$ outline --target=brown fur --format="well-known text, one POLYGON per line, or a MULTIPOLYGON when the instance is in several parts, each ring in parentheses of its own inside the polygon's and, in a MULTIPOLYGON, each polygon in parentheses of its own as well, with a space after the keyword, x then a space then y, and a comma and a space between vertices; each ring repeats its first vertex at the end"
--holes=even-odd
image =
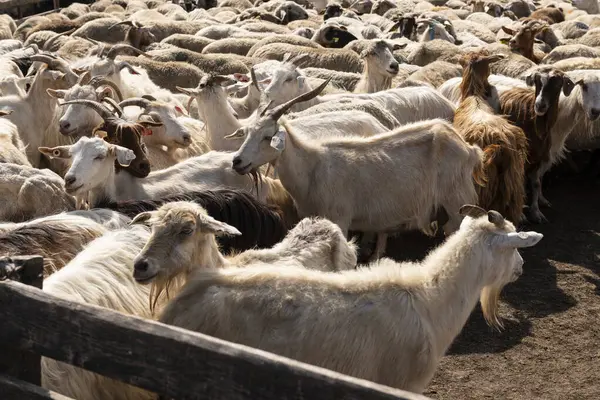
POLYGON ((533 19, 537 19, 545 21, 549 24, 553 24, 565 21, 564 13, 560 9, 552 7, 547 8, 539 9, 533 12, 529 17, 533 19))
POLYGON ((533 19, 527 19, 527 22, 517 31, 513 31, 505 27, 502 27, 503 32, 513 35, 509 42, 509 46, 512 51, 523 56, 537 64, 545 57, 544 53, 535 54, 534 49, 534 41, 536 36, 548 28, 548 25, 544 22, 533 19))
POLYGON ((109 119, 94 129, 94 135, 98 131, 102 131, 106 133, 105 141, 109 143, 118 145, 129 149, 133 151, 136 157, 127 167, 123 167, 115 160, 115 171, 117 172, 123 169, 127 171, 134 176, 141 178, 146 177, 150 172, 150 163, 147 156, 147 152, 145 147, 142 143, 142 136, 145 129, 142 125, 135 123, 131 123, 116 119, 109 119))
POLYGON ((491 88, 487 79, 489 75, 489 64, 486 53, 469 54, 464 63, 463 83, 461 83, 461 102, 455 113, 454 125, 468 143, 477 145, 484 150, 484 167, 487 180, 486 187, 478 187, 479 205, 484 208, 496 210, 513 222, 520 221, 525 200, 524 179, 524 169, 527 156, 527 142, 526 137, 522 129, 511 124, 503 118, 494 114, 493 110, 486 100, 491 88))

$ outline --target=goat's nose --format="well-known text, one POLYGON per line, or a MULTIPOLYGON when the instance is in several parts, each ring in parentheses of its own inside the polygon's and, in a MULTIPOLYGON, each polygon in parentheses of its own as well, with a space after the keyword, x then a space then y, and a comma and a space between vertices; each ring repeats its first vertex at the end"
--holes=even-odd
POLYGON ((184 135, 183 138, 184 143, 191 143, 191 136, 189 135, 184 135))
POLYGON ((399 67, 399 66, 398 62, 392 62, 390 65, 390 69, 396 71, 398 71, 399 67))
POLYGON ((69 129, 70 127, 70 122, 65 120, 61 120, 59 124, 60 128, 64 130, 65 129, 69 129))
POLYGON ((69 186, 73 185, 77 179, 73 176, 66 175, 64 179, 66 185, 69 186))
POLYGON ((233 163, 232 163, 234 168, 241 165, 242 161, 242 159, 238 156, 237 156, 233 158, 233 163))
POLYGON ((138 272, 146 272, 149 268, 149 263, 147 262, 148 261, 144 259, 142 260, 138 260, 134 265, 134 270, 138 272))

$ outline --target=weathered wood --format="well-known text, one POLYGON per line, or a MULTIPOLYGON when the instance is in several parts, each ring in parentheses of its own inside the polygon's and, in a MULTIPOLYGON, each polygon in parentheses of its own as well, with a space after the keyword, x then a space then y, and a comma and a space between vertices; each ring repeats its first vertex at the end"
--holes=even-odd
MULTIPOLYGON (((0 372, 28 382, 35 385, 40 385, 41 379, 40 355, 27 351, 22 351, 8 343, 0 341, 0 368, 0 372)), ((16 256, 0 258, 0 281, 8 279, 15 281, 41 289, 43 282, 43 258, 39 256, 16 256)), ((0 307, 11 307, 11 303, 0 303, 0 307)))
POLYGON ((4 399, 27 400, 73 400, 73 399, 28 383, 24 381, 18 380, 6 375, 0 375, 0 398, 4 399))
POLYGON ((20 7, 31 4, 35 4, 44 2, 46 0, 0 0, 0 10, 2 10, 20 7))
POLYGON ((99 373, 175 399, 248 400, 322 399, 421 400, 425 397, 360 380, 265 352, 163 324, 121 314, 98 307, 70 302, 18 283, 9 281, 0 284, 0 304, 10 306, 0 308, 0 319, 3 323, 0 332, 0 341, 99 373))

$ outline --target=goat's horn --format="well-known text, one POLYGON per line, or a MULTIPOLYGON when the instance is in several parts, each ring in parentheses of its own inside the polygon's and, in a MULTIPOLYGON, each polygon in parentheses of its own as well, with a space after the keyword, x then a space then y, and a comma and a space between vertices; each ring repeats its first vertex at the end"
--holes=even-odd
POLYGON ((477 218, 487 214, 487 213, 484 209, 480 207, 475 205, 471 205, 467 204, 462 206, 459 211, 460 215, 467 216, 469 216, 473 218, 477 218))
POLYGON ((123 113, 123 110, 115 100, 109 97, 104 97, 101 102, 105 102, 111 105, 119 117, 122 117, 123 113))
POLYGON ((119 104, 120 107, 124 108, 128 106, 137 106, 141 107, 145 109, 150 106, 151 102, 150 100, 143 98, 140 97, 136 98, 129 98, 122 101, 119 104))
POLYGON ((111 87, 114 91, 117 98, 119 102, 123 100, 123 96, 118 86, 113 82, 109 80, 102 76, 96 76, 90 80, 88 84, 94 87, 94 88, 98 88, 99 86, 104 85, 111 87))
POLYGON ((95 111, 105 120, 109 119, 114 117, 113 113, 109 110, 107 106, 98 102, 93 100, 80 99, 73 100, 59 104, 63 106, 74 104, 78 104, 87 106, 91 108, 95 111))
POLYGON ((61 37, 73 33, 76 29, 76 27, 65 32, 57 34, 45 42, 43 46, 42 45, 43 50, 50 50, 52 45, 61 37))
POLYGON ((121 21, 114 24, 109 27, 109 31, 110 30, 117 26, 122 25, 127 25, 131 27, 133 27, 135 26, 133 22, 134 21, 128 20, 124 20, 126 21, 121 21))
POLYGON ((152 101, 157 101, 157 98, 153 97, 155 96, 150 95, 146 95, 148 94, 141 96, 142 98, 152 101))
POLYGON ((297 67, 299 64, 299 63, 303 61, 309 57, 308 54, 299 54, 289 60, 290 63, 297 67))
POLYGON ((119 53, 125 50, 129 50, 134 51, 137 55, 141 55, 148 56, 148 54, 130 45, 126 44, 118 44, 116 45, 115 45, 107 52, 106 57, 114 60, 119 53))
POLYGON ((331 78, 329 78, 316 88, 308 92, 298 96, 292 99, 287 102, 276 107, 271 111, 269 115, 272 119, 277 120, 294 105, 297 103, 307 101, 312 99, 321 93, 331 80, 331 78))
POLYGON ((259 87, 257 78, 256 77, 254 67, 251 67, 250 71, 252 82, 252 83, 260 93, 261 90, 260 87, 259 87))

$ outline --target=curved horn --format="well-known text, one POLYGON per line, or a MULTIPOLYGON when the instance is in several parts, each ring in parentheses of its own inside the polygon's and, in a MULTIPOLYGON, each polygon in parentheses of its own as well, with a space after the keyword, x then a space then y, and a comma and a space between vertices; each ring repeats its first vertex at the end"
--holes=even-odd
POLYGON ((316 88, 308 92, 298 96, 292 99, 285 103, 273 108, 269 115, 272 119, 277 120, 294 105, 297 103, 307 101, 312 99, 321 93, 331 80, 331 78, 329 78, 316 88))
POLYGON ((122 101, 119 104, 120 107, 124 108, 128 106, 138 106, 145 109, 149 107, 151 105, 151 101, 147 99, 138 97, 139 98, 129 98, 122 101))
POLYGON ((123 110, 115 100, 109 97, 104 97, 101 102, 105 102, 111 105, 116 113, 117 113, 118 117, 122 117, 123 113, 123 110))
POLYGON ((42 47, 43 50, 50 50, 52 45, 61 37, 66 35, 70 35, 72 33, 77 29, 73 28, 65 32, 60 33, 47 40, 42 47))
POLYGON ((116 45, 115 45, 107 52, 106 57, 114 60, 119 53, 125 50, 130 50, 139 55, 149 56, 148 54, 130 45, 126 44, 118 44, 116 45))
POLYGON ((107 106, 96 101, 84 99, 77 99, 66 102, 59 104, 62 106, 73 104, 77 104, 84 105, 91 108, 95 111, 105 120, 109 119, 114 117, 113 113, 109 110, 107 106))
POLYGON ((487 214, 487 213, 484 209, 480 207, 475 205, 471 205, 467 204, 468 205, 463 205, 459 210, 460 215, 467 216, 469 216, 473 218, 477 218, 487 214))
POLYGON ((124 20, 126 21, 121 21, 116 23, 112 25, 108 28, 110 30, 117 26, 122 25, 126 25, 131 27, 135 26, 133 22, 134 21, 128 20, 124 20))
POLYGON ((99 86, 104 85, 111 87, 115 93, 116 96, 118 101, 120 102, 123 100, 123 96, 120 90, 116 84, 102 76, 96 76, 90 80, 88 84, 94 87, 94 88, 98 88, 99 86))
POLYGON ((150 95, 146 95, 148 94, 141 96, 142 98, 147 99, 151 101, 158 101, 154 96, 150 95))
POLYGON ((250 70, 251 77, 252 81, 252 83, 256 88, 260 93, 261 91, 261 90, 258 84, 258 81, 255 74, 254 67, 251 67, 250 70))

